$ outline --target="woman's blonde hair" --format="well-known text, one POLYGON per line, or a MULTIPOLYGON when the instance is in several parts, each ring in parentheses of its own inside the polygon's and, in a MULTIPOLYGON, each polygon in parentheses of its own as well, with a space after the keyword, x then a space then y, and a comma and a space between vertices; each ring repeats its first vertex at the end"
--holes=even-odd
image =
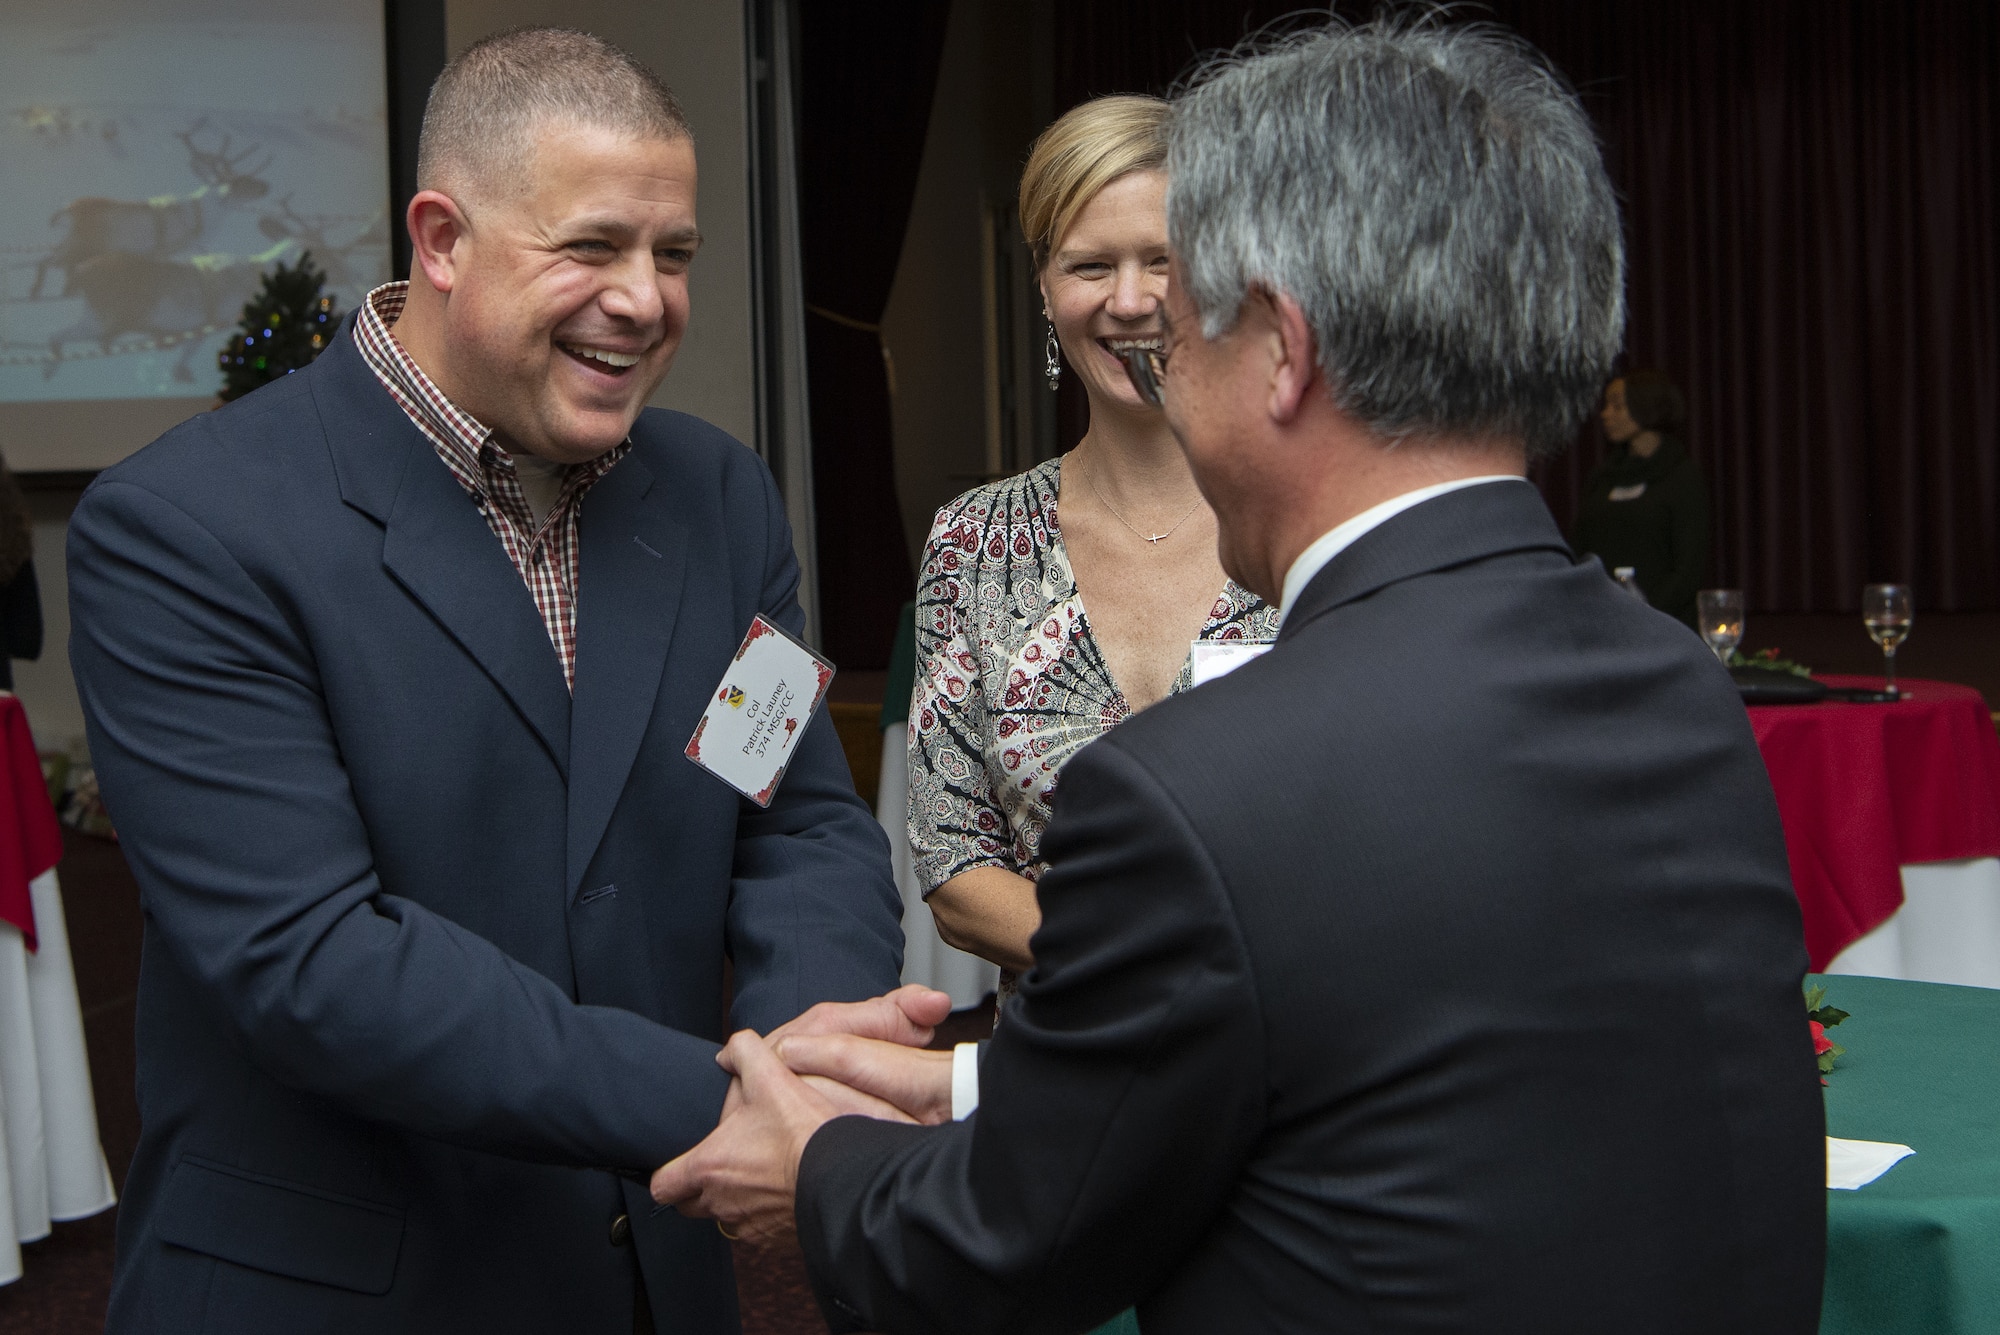
POLYGON ((1052 123, 1034 142, 1021 178, 1019 211, 1023 232, 1031 247, 1038 272, 1077 215, 1095 195, 1114 180, 1135 171, 1163 169, 1166 157, 1166 130, 1170 109, 1168 102, 1150 96, 1120 95, 1097 98, 1076 106, 1052 123))

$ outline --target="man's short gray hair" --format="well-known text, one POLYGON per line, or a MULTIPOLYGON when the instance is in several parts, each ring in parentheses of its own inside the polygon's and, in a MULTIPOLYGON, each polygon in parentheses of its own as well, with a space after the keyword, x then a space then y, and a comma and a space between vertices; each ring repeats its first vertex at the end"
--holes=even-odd
POLYGON ((528 165, 539 132, 552 125, 592 127, 643 138, 692 140, 692 134, 679 103, 665 85, 628 52, 592 34, 556 27, 521 27, 475 41, 445 66, 430 91, 420 137, 417 171, 417 188, 507 195, 528 187, 528 165))
POLYGON ((1384 438, 1494 436, 1521 439, 1533 456, 1561 449, 1596 400, 1624 337, 1624 252, 1617 206, 1592 126, 1568 87, 1527 44, 1493 27, 1390 20, 1318 30, 1218 60, 1177 98, 1169 133, 1168 227, 1187 293, 1210 339, 1232 327, 1251 288, 1284 292, 1303 307, 1336 403, 1384 438))

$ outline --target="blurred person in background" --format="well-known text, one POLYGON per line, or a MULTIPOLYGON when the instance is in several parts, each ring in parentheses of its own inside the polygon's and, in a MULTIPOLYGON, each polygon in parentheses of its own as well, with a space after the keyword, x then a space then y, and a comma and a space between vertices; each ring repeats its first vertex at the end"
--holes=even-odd
POLYGON ((43 644, 44 626, 37 578, 33 561, 32 525, 20 484, 4 461, 0 459, 0 649, 0 689, 13 690, 12 660, 17 659, 32 661, 39 657, 43 644))
POLYGON ((1571 540, 1577 556, 1598 555, 1607 571, 1631 566, 1648 603, 1693 627, 1697 594, 1705 579, 1708 565, 1709 511, 1704 478, 1685 447, 1686 411, 1683 395, 1668 377, 1656 370, 1640 370, 1609 382, 1599 420, 1613 448, 1588 477, 1571 540))
POLYGON ((917 603, 917 675, 910 715, 910 834, 918 880, 946 942, 1002 965, 1001 1002, 1032 963, 1028 941, 1041 921, 1035 895, 1041 844, 1059 771, 1080 749, 1131 714, 1191 686, 1191 641, 1269 641, 1276 633, 1275 610, 1225 576, 1216 550, 1216 521, 1159 409, 1141 399, 1117 354, 1122 346, 1160 346, 1168 260, 1164 169, 1167 103, 1151 97, 1115 96, 1084 103, 1061 116, 1035 141, 1022 177, 1019 208, 1049 322, 1048 374, 1053 387, 1065 362, 1088 395, 1089 428, 1074 450, 1017 475, 970 490, 939 511, 926 544, 917 603))

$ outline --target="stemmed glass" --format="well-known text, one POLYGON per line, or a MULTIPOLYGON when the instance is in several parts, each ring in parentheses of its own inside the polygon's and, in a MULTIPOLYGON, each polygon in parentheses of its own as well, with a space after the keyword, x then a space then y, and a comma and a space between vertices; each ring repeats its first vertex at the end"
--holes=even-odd
POLYGON ((1698 592, 1698 619, 1703 639, 1726 668, 1731 654, 1741 641, 1744 628, 1744 596, 1740 589, 1709 589, 1698 592))
POLYGON ((1893 698, 1900 696, 1895 680, 1895 657, 1898 646, 1909 636, 1914 617, 1912 594, 1908 586, 1897 584, 1873 584, 1865 586, 1863 593, 1863 612, 1864 624, 1871 638, 1882 647, 1885 657, 1885 692, 1893 698))

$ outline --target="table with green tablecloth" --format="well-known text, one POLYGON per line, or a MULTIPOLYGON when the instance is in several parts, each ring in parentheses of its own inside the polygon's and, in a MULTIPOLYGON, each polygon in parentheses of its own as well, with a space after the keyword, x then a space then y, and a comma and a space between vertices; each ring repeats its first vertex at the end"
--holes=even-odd
POLYGON ((1950 1335, 2000 1331, 2000 991, 1853 976, 1811 978, 1827 986, 1826 1003, 1852 1015, 1830 1034, 1846 1048, 1826 1089, 1827 1132, 1834 1137, 1902 1143, 1917 1151, 1859 1190, 1829 1190, 1827 1281, 1821 1335, 1950 1335))

